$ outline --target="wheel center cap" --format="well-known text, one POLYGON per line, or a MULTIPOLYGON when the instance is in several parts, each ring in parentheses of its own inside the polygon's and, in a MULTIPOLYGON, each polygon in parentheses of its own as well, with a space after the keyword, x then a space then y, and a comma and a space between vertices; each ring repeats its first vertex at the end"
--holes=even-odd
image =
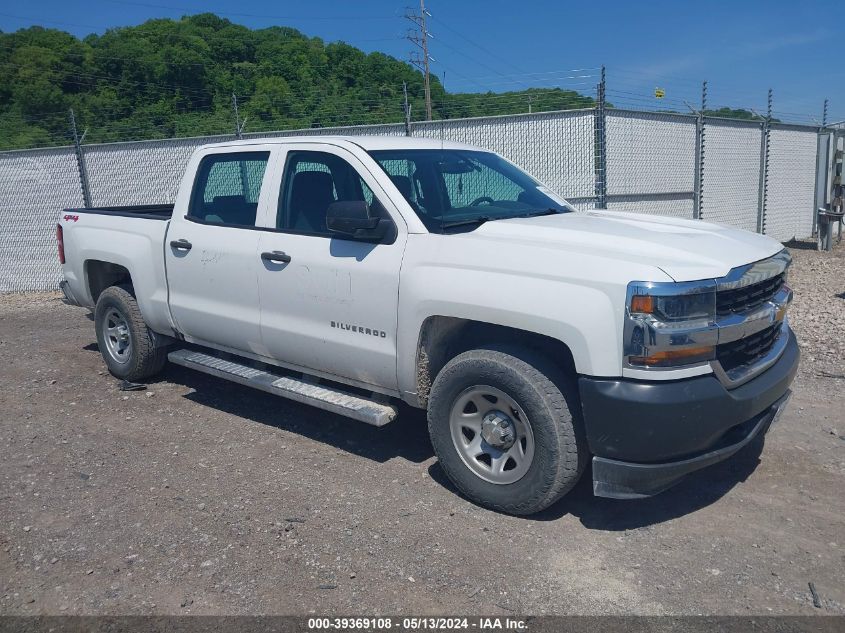
POLYGON ((516 439, 514 424, 508 415, 498 410, 494 410, 487 413, 482 420, 481 427, 481 435, 484 441, 492 447, 502 450, 507 450, 512 447, 516 439))

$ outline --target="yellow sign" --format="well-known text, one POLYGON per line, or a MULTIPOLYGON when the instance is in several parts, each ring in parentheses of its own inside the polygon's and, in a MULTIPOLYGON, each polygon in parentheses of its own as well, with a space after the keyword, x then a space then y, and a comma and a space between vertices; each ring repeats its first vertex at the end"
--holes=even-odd
POLYGON ((661 99, 665 97, 665 90, 661 88, 655 88, 654 95, 656 98, 661 99))

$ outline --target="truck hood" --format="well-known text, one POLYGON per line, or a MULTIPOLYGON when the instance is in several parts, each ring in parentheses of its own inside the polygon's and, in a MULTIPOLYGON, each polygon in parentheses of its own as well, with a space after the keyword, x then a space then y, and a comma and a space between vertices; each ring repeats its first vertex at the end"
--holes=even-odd
POLYGON ((484 239, 500 240, 511 247, 521 244, 526 246, 580 251, 613 259, 658 267, 676 281, 690 281, 724 276, 733 268, 769 257, 782 250, 783 246, 771 238, 746 231, 724 227, 700 221, 611 211, 590 211, 526 218, 517 218, 487 222, 473 231, 474 236, 484 239))

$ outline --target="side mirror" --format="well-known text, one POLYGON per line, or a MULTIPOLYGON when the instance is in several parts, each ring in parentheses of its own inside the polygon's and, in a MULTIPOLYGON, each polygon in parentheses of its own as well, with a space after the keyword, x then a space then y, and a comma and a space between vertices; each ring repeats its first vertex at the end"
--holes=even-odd
POLYGON ((330 231, 342 234, 357 239, 381 239, 386 233, 386 223, 377 217, 371 217, 369 205, 364 201, 337 201, 328 206, 326 216, 326 226, 330 231))

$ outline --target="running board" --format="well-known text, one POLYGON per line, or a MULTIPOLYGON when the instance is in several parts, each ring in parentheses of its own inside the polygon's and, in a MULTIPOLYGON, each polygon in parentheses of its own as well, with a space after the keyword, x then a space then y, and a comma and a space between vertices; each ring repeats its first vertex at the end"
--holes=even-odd
POLYGON ((212 355, 185 349, 181 349, 167 354, 170 362, 312 406, 376 426, 383 426, 394 420, 397 415, 397 410, 394 406, 349 393, 336 388, 311 383, 293 377, 280 375, 240 363, 222 359, 212 355))

